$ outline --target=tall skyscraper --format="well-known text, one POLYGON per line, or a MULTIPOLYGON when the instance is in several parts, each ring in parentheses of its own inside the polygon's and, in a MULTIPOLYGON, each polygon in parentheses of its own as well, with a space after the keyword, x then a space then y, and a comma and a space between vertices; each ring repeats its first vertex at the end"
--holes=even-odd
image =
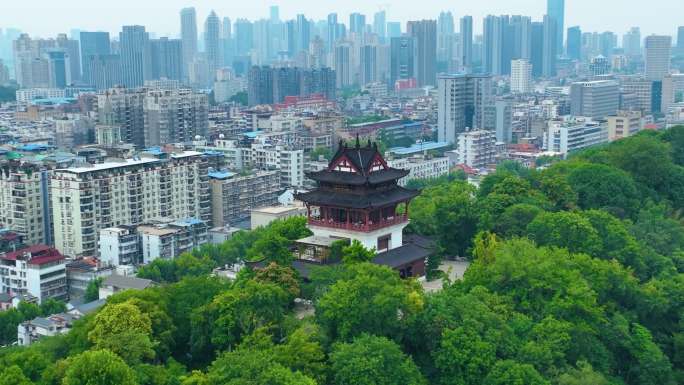
POLYGON ((328 52, 332 52, 334 46, 337 41, 340 37, 338 34, 339 30, 338 21, 338 17, 337 13, 332 13, 327 16, 327 46, 328 52))
POLYGON ((504 24, 504 17, 489 15, 485 17, 483 24, 483 56, 482 61, 483 67, 483 71, 488 74, 499 75, 503 74, 503 68, 502 64, 503 60, 503 48, 505 31, 504 24))
POLYGON ((182 44, 182 40, 178 39, 169 39, 163 36, 162 38, 150 41, 150 46, 151 66, 150 75, 151 79, 159 79, 182 80, 183 76, 182 68, 183 57, 182 44))
POLYGON ((646 38, 644 43, 645 47, 645 76, 647 80, 659 82, 670 73, 671 52, 672 44, 672 40, 671 36, 667 36, 651 35, 646 38))
POLYGON ((366 24, 366 19, 365 15, 358 13, 351 13, 350 16, 349 32, 354 33, 362 36, 365 32, 366 24))
POLYGON ((183 8, 180 13, 181 19, 181 35, 183 54, 183 63, 184 71, 187 73, 189 66, 194 59, 197 53, 198 34, 197 27, 197 21, 195 8, 183 8))
POLYGON ((63 51, 55 50, 47 53, 49 66, 49 82, 50 88, 64 89, 70 83, 69 58, 67 54, 63 51))
POLYGON ((416 79, 419 87, 436 85, 436 76, 437 72, 436 68, 437 30, 437 24, 435 20, 423 20, 419 21, 409 21, 407 24, 407 33, 415 39, 416 45, 416 56, 417 60, 416 71, 416 79))
POLYGON ((351 58, 352 45, 347 42, 340 42, 335 46, 334 57, 334 63, 338 88, 348 87, 354 83, 351 58))
POLYGON ((582 42, 582 32, 579 26, 576 26, 568 28, 567 33, 567 47, 566 51, 567 55, 570 59, 577 60, 581 60, 582 42))
POLYGON ((393 88, 397 80, 403 80, 415 78, 416 63, 415 44, 415 38, 408 36, 401 37, 395 37, 391 39, 390 54, 390 69, 389 86, 393 88))
POLYGON ((373 32, 378 36, 380 43, 384 44, 386 40, 387 34, 386 12, 383 10, 374 14, 373 27, 373 32))
POLYGON ((556 28, 555 33, 556 39, 554 45, 556 48, 556 54, 559 54, 563 52, 564 40, 564 30, 565 4, 565 0, 547 0, 547 15, 554 19, 556 28))
POLYGON ((625 55, 632 56, 637 56, 641 55, 641 33, 639 27, 632 27, 627 33, 623 35, 622 47, 625 55))
POLYGON ((401 31, 401 23, 399 22, 388 22, 387 25, 387 35, 389 39, 395 38, 396 37, 400 37, 402 32, 401 31))
POLYGON ((440 72, 452 72, 452 64, 455 54, 455 32, 454 19, 451 12, 441 12, 437 22, 437 65, 440 69, 440 72))
POLYGON ((599 49, 601 54, 607 58, 611 58, 613 56, 614 52, 617 47, 617 37, 614 32, 607 31, 600 34, 599 43, 599 49))
POLYGON ((55 40, 55 48, 65 53, 68 58, 67 68, 69 83, 75 83, 81 79, 80 52, 79 44, 78 40, 68 38, 66 34, 59 34, 55 40))
POLYGON ((111 52, 111 46, 109 32, 80 32, 80 43, 83 78, 84 82, 89 85, 94 85, 94 83, 90 65, 86 64, 91 61, 92 56, 99 55, 109 55, 111 52))
POLYGON ((477 75, 460 74, 456 75, 440 75, 438 81, 438 140, 442 142, 455 143, 459 134, 484 127, 484 113, 485 107, 492 104, 492 78, 488 75, 477 75))
POLYGON ((272 6, 269 8, 270 14, 270 19, 271 23, 275 24, 280 22, 279 7, 277 6, 272 6))
POLYGON ((123 26, 120 35, 121 65, 122 71, 122 83, 127 87, 139 87, 144 84, 144 80, 149 79, 150 62, 149 45, 149 36, 144 26, 123 26))
POLYGON ((365 45, 361 47, 360 56, 360 83, 362 86, 367 84, 372 83, 378 80, 378 51, 376 45, 365 45))
POLYGON ((532 22, 532 55, 531 61, 533 73, 533 77, 537 78, 542 76, 543 65, 544 61, 544 23, 540 22, 532 22))
POLYGON ((253 47, 253 24, 249 20, 240 18, 235 21, 234 26, 235 37, 236 51, 236 55, 240 56, 244 56, 249 54, 253 47))
POLYGON ((680 55, 684 55, 684 26, 680 26, 678 27, 677 40, 677 54, 680 55))
POLYGON ((557 46, 556 48, 557 40, 556 35, 558 30, 556 23, 556 19, 548 15, 544 15, 544 22, 543 52, 542 65, 542 76, 549 78, 556 76, 557 46))
POLYGON ((209 65, 211 73, 210 77, 213 79, 215 70, 221 67, 220 42, 220 21, 216 13, 212 10, 206 20, 204 29, 205 53, 206 59, 209 65))
POLYGON ((472 69, 473 55, 473 21, 472 16, 465 16, 460 19, 460 35, 459 33, 460 43, 459 48, 460 52, 459 56, 461 64, 461 69, 466 72, 470 73, 472 69))
POLYGON ((122 84, 121 77, 121 59, 120 55, 106 54, 102 54, 98 55, 89 55, 83 64, 84 70, 87 68, 90 74, 90 80, 89 85, 94 86, 96 90, 105 90, 122 84))
POLYGON ((296 18, 295 43, 295 48, 294 53, 298 53, 302 51, 308 51, 311 38, 311 32, 310 23, 306 16, 302 14, 298 14, 296 18))

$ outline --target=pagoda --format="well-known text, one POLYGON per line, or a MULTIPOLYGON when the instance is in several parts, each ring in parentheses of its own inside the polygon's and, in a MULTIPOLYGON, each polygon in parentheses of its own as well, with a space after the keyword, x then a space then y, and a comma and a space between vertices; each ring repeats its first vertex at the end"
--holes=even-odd
POLYGON ((358 240, 365 248, 375 250, 378 254, 374 260, 375 263, 387 265, 400 271, 402 276, 415 276, 424 274, 424 261, 429 252, 425 249, 404 241, 403 231, 409 222, 409 206, 412 199, 419 195, 419 191, 407 189, 398 185, 398 181, 408 175, 409 171, 389 167, 378 149, 377 144, 370 141, 363 147, 357 136, 355 145, 349 146, 342 142, 326 169, 316 172, 307 173, 308 177, 316 182, 317 188, 311 191, 296 194, 296 198, 306 204, 309 229, 313 232, 313 236, 297 241, 299 248, 305 251, 299 253, 300 263, 304 261, 316 263, 336 263, 326 259, 326 250, 336 241, 343 240, 347 241, 358 240))

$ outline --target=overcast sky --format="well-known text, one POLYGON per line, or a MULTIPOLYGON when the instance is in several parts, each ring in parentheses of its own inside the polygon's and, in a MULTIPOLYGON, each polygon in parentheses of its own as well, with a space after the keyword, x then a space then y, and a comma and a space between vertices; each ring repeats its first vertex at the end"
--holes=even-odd
MULTIPOLYGON (((372 22, 372 14, 380 9, 387 9, 387 21, 403 21, 421 18, 436 18, 440 11, 449 9, 457 18, 463 15, 473 15, 476 31, 481 31, 481 18, 487 14, 521 14, 540 19, 545 12, 546 0, 340 0, 291 0, 276 2, 253 0, 21 0, 0 0, 0 28, 15 27, 36 36, 48 37, 60 32, 68 33, 70 29, 120 31, 121 25, 140 24, 158 35, 176 36, 179 32, 179 11, 181 7, 194 6, 197 10, 200 29, 208 13, 213 9, 222 17, 227 16, 231 18, 245 17, 250 19, 267 18, 269 5, 280 5, 281 20, 292 18, 298 13, 304 13, 308 18, 321 19, 331 12, 337 12, 342 20, 348 25, 348 14, 357 11, 367 15, 367 22, 372 22)), ((684 25, 683 0, 566 0, 566 26, 580 25, 584 31, 613 31, 620 35, 631 26, 641 26, 643 36, 652 33, 675 35, 677 25, 684 25)))

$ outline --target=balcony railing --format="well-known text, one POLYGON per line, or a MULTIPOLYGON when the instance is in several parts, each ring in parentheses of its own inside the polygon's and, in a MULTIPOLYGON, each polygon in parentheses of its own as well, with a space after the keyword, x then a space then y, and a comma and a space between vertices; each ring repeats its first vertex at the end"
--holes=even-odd
POLYGON ((308 220, 309 225, 328 228, 337 229, 368 232, 408 222, 408 217, 404 215, 397 215, 399 216, 392 217, 376 222, 369 221, 368 223, 342 222, 338 222, 331 219, 319 219, 311 217, 308 220))

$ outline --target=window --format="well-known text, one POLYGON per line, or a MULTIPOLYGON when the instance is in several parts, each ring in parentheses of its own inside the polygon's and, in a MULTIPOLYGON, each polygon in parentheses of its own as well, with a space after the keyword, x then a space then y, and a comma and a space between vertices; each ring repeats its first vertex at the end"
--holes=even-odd
POLYGON ((382 236, 378 238, 377 245, 377 250, 380 251, 384 251, 389 249, 390 247, 391 238, 391 234, 387 234, 389 235, 382 236))

